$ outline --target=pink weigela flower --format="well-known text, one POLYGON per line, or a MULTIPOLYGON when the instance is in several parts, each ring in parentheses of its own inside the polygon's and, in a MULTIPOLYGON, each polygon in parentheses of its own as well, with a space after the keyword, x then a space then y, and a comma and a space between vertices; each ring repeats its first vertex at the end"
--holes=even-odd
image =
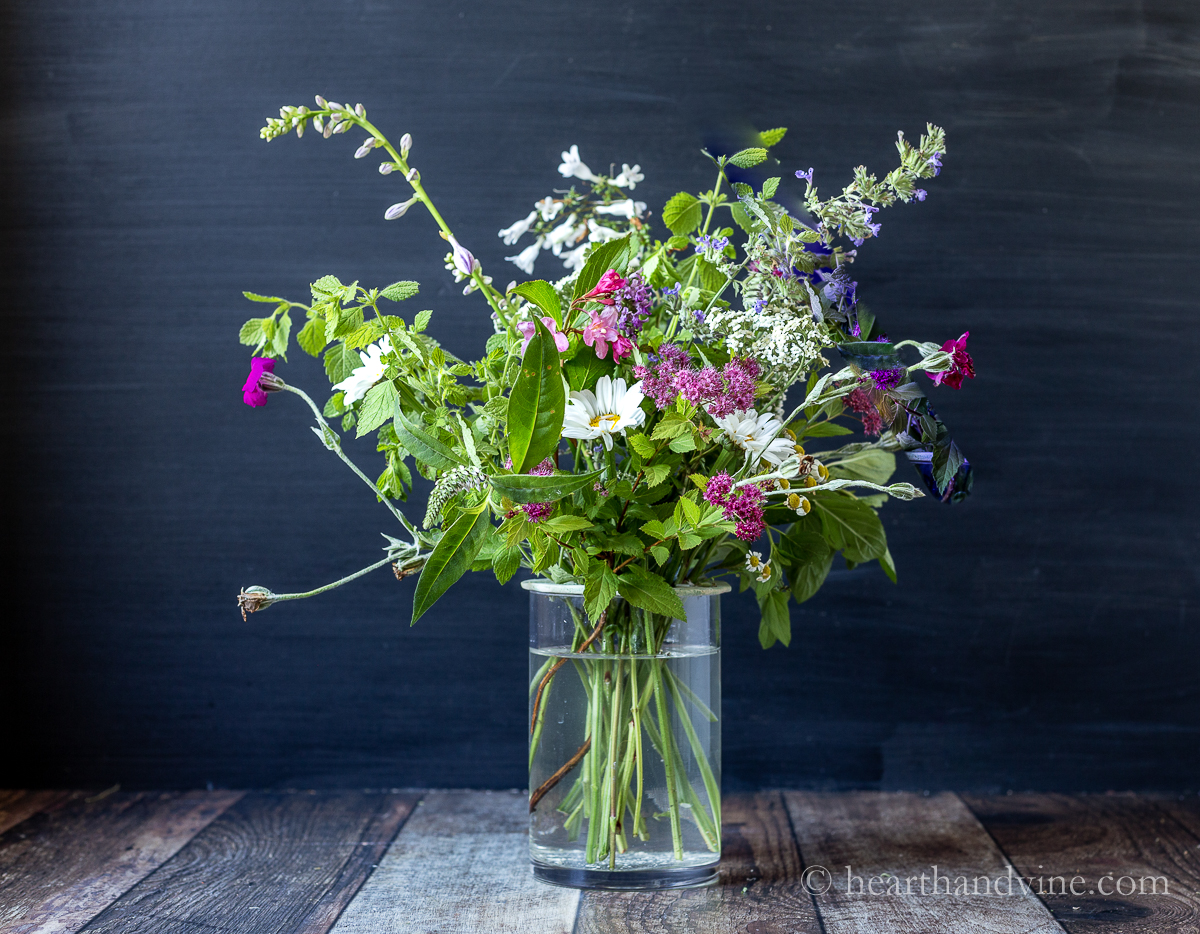
POLYGON ((599 313, 593 311, 589 313, 592 320, 583 327, 582 338, 584 343, 595 350, 597 357, 602 359, 606 357, 608 349, 608 345, 616 342, 619 336, 616 327, 618 312, 610 307, 599 313))
POLYGON ((254 407, 260 407, 265 405, 267 401, 267 393, 260 385, 260 379, 264 373, 274 374, 275 359, 254 357, 251 362, 251 369, 243 387, 243 399, 245 404, 254 407))
MULTIPOLYGON (((551 316, 544 316, 540 319, 554 339, 557 350, 561 353, 568 349, 569 343, 567 336, 557 329, 557 324, 551 316)), ((536 324, 532 321, 525 321, 516 323, 516 328, 523 336, 521 351, 523 357, 536 331, 536 324)))
POLYGON ((946 385, 954 389, 960 389, 964 378, 974 378, 975 374, 972 358, 966 350, 966 343, 969 336, 969 330, 957 340, 944 342, 941 349, 951 356, 952 366, 950 370, 929 374, 934 383, 940 385, 946 385))
POLYGON ((586 300, 593 300, 609 305, 614 304, 612 293, 626 286, 626 280, 618 275, 615 270, 609 269, 603 274, 595 287, 582 298, 586 300))

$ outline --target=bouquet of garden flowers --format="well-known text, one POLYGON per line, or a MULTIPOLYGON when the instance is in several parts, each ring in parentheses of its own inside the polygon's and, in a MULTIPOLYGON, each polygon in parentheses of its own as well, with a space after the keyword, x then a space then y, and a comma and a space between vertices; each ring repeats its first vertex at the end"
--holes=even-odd
MULTIPOLYGON (((491 309, 486 344, 477 360, 458 359, 426 333, 433 311, 402 314, 396 305, 419 294, 415 281, 370 288, 326 275, 311 283, 311 304, 248 293, 249 300, 276 305, 269 315, 245 322, 239 339, 254 350, 244 401, 261 407, 273 392, 292 392, 311 406, 320 443, 346 462, 400 523, 378 563, 307 594, 279 594, 254 586, 238 595, 243 613, 319 593, 390 563, 398 578, 418 574, 411 617, 414 623, 467 571, 489 571, 503 584, 521 568, 557 584, 582 584, 582 611, 574 650, 655 651, 669 623, 685 614, 676 587, 731 576, 758 598, 762 646, 791 640, 789 606, 818 592, 839 552, 848 566, 876 560, 894 581, 895 568, 877 512, 888 496, 908 500, 923 494, 911 483, 891 482, 897 452, 924 454, 928 488, 944 500, 966 495, 970 471, 915 377, 955 388, 974 373, 965 335, 942 343, 891 339, 858 296, 851 272, 859 247, 879 234, 881 209, 927 198, 919 183, 938 174, 945 151, 943 130, 931 125, 916 144, 898 134, 899 165, 881 180, 860 166, 843 190, 822 199, 810 170, 794 172, 800 216, 780 203, 782 176, 747 184, 787 131, 772 128, 732 155, 704 153, 716 173, 712 190, 671 196, 655 219, 633 195, 644 176, 636 164, 609 176, 593 173, 574 146, 562 153, 562 185, 499 235, 518 252, 506 259, 529 278, 538 265, 552 264, 553 274, 497 287, 437 210, 413 162, 413 140, 406 133, 395 146, 368 120, 364 109, 316 97, 316 108, 286 106, 261 136, 359 133, 355 158, 382 157, 379 173, 400 179, 411 195, 383 212, 388 221, 428 213, 449 246, 445 265, 466 294, 478 293, 491 309), (333 391, 321 406, 279 374, 299 311, 304 321, 294 338, 304 352, 322 358, 333 391), (372 434, 386 465, 375 480, 352 463, 331 420, 357 437, 372 434), (415 470, 434 484, 422 515, 401 512, 415 470)), ((641 834, 639 784, 586 788, 583 815, 624 812, 630 833, 641 834)), ((591 753, 615 764, 633 761, 632 747, 597 719, 591 753)), ((667 698, 680 698, 650 674, 644 684, 624 673, 632 696, 667 698)), ((624 839, 598 831, 590 860, 614 858, 624 839)), ((710 799, 705 840, 719 840, 719 813, 710 799)), ((661 728, 653 735, 661 757, 669 760, 674 741, 661 728)), ((676 824, 689 790, 667 789, 676 824)), ((543 671, 530 688, 540 698, 549 681, 543 671)))

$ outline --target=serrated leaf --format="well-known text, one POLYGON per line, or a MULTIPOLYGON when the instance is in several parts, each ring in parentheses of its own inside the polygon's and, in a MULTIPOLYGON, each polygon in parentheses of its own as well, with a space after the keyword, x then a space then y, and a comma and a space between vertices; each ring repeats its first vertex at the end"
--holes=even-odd
POLYGON ((671 537, 662 521, 656 519, 645 522, 640 528, 642 532, 650 536, 656 540, 664 540, 671 537))
POLYGON ((243 295, 249 300, 253 302, 289 304, 287 300, 282 298, 270 296, 266 296, 247 291, 243 291, 243 295))
POLYGON ((948 444, 938 445, 934 450, 931 464, 933 472, 933 476, 939 495, 945 492, 950 482, 955 476, 965 459, 955 443, 951 442, 948 444))
POLYGON ((398 438, 405 449, 419 461, 441 470, 446 470, 465 465, 465 460, 453 450, 430 434, 402 411, 396 410, 394 420, 394 428, 398 438))
POLYGON ((787 591, 772 590, 760 601, 761 621, 759 635, 760 643, 764 649, 769 648, 778 640, 786 646, 790 643, 791 633, 787 591))
POLYGON ((239 342, 244 345, 255 346, 265 343, 267 337, 263 325, 264 319, 257 318, 253 318, 246 321, 242 326, 239 332, 239 342))
POLYGON ((751 147, 740 151, 729 157, 728 162, 740 168, 749 168, 759 164, 767 159, 767 151, 765 148, 751 147))
POLYGON ((769 148, 778 144, 785 136, 787 129, 782 127, 761 131, 759 134, 759 140, 762 147, 769 148))
POLYGON ((559 356, 554 340, 542 322, 535 320, 536 331, 527 348, 509 400, 507 433, 513 473, 526 473, 557 449, 560 441, 566 402, 559 356))
POLYGON ((310 288, 314 300, 317 301, 336 295, 340 297, 344 287, 338 278, 334 276, 328 275, 320 278, 311 284, 310 288))
POLYGON ((686 235, 699 226, 702 220, 703 211, 701 202, 692 194, 685 192, 679 192, 668 200, 662 211, 662 218, 665 225, 677 236, 686 235))
POLYGON ((753 232, 753 225, 750 218, 745 209, 740 202, 735 202, 730 205, 730 209, 732 218, 737 225, 747 233, 753 232))
POLYGON ((331 383, 336 384, 350 376, 354 370, 362 366, 362 360, 354 350, 341 343, 337 343, 327 349, 324 358, 324 368, 331 383))
POLYGON ((563 317, 560 299, 551 285, 543 280, 534 280, 517 285, 512 291, 532 303, 544 314, 553 318, 560 330, 563 326, 563 317))
POLYGON ((763 184, 762 193, 762 199, 772 199, 778 189, 781 177, 773 177, 765 180, 763 184))
POLYGON ((656 487, 665 481, 670 472, 671 468, 669 464, 656 464, 647 466, 643 468, 644 477, 642 488, 648 490, 656 487))
POLYGON ((594 524, 582 516, 572 515, 563 515, 541 522, 540 527, 545 531, 559 533, 567 533, 592 528, 594 524))
POLYGON ((491 526, 486 507, 476 511, 463 513, 444 533, 427 560, 418 580, 414 598, 411 625, 415 623, 463 574, 470 567, 482 545, 491 526))
POLYGON ((608 606, 616 595, 618 590, 618 579, 611 569, 602 561, 597 560, 590 563, 584 583, 585 615, 593 625, 598 622, 601 614, 608 606))
POLYGON ((276 321, 276 326, 272 338, 271 343, 273 354, 286 360, 286 355, 291 327, 290 315, 285 310, 276 321))
POLYGON ((327 344, 325 337, 325 322, 319 318, 310 318, 297 334, 297 342, 302 349, 311 356, 318 357, 327 344))
POLYGON ((859 563, 878 558, 887 550, 886 536, 881 522, 873 509, 851 496, 835 492, 814 494, 813 499, 821 523, 823 536, 832 548, 842 551, 847 559, 859 563))
POLYGON ((679 504, 684 516, 690 525, 694 527, 700 522, 701 515, 699 506, 687 497, 681 497, 679 504))
POLYGON ((676 412, 669 411, 656 426, 651 436, 651 440, 673 439, 691 429, 691 423, 676 412))
POLYGON ((885 549, 884 553, 878 560, 881 567, 892 583, 897 583, 897 574, 894 561, 889 549, 885 549))
POLYGON ((652 457, 656 448, 651 441, 641 432, 628 433, 626 437, 627 444, 644 459, 652 457))
POLYGON ((503 585, 509 581, 521 564, 522 554, 519 548, 513 547, 504 547, 496 553, 492 563, 492 570, 498 582, 503 585))
POLYGON ((577 300, 592 290, 606 271, 611 268, 622 275, 629 261, 630 234, 592 247, 576 280, 572 297, 577 300))
POLYGON ((432 316, 432 310, 427 309, 418 312, 414 319, 412 327, 412 332, 417 333, 423 332, 427 328, 432 316))
POLYGON ((389 379, 372 386, 365 395, 359 410, 356 437, 360 437, 376 429, 394 416, 397 393, 395 386, 389 379))
POLYGON ((516 503, 552 502, 562 499, 577 491, 596 482, 600 475, 599 470, 590 473, 582 474, 557 473, 549 476, 539 476, 528 474, 501 474, 490 478, 494 489, 516 503))
POLYGON ((676 235, 669 238, 666 242, 666 248, 671 251, 678 251, 686 249, 690 245, 690 241, 686 236, 680 235, 676 235))
POLYGON ((696 449, 696 444, 693 436, 690 432, 681 435, 671 440, 668 446, 673 451, 677 453, 685 453, 696 449))
POLYGON ((403 280, 393 283, 381 290, 380 295, 385 298, 397 302, 405 300, 417 294, 419 290, 419 284, 414 281, 403 280))
POLYGON ((670 552, 668 548, 662 545, 655 545, 650 548, 650 552, 659 566, 663 565, 667 561, 670 556, 670 552))
POLYGON ((671 586, 662 578, 635 565, 630 565, 617 578, 617 590, 630 604, 641 609, 674 619, 687 620, 681 599, 671 586))

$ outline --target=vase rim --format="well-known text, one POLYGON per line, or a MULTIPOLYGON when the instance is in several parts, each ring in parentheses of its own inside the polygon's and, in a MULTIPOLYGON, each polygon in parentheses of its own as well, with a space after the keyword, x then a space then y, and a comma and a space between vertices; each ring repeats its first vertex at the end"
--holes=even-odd
MULTIPOLYGON (((584 592, 584 585, 567 583, 558 584, 544 578, 532 578, 521 581, 520 586, 527 591, 547 594, 581 596, 584 592)), ((678 585, 673 587, 676 593, 682 596, 720 595, 731 591, 731 585, 723 580, 710 585, 678 585)))

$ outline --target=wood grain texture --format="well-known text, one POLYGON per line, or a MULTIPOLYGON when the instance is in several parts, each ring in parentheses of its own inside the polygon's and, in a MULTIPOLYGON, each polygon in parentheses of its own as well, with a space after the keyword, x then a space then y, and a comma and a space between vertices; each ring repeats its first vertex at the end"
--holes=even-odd
POLYGON ((91 802, 80 794, 46 807, 0 836, 0 934, 67 934, 78 930, 124 892, 177 853, 189 841, 241 797, 241 792, 192 792, 180 794, 116 793, 91 802))
POLYGON ((1026 880, 1068 932, 1119 932, 1123 934, 1197 934, 1200 930, 1200 821, 1196 821, 1197 812, 1175 800, 1157 800, 1129 795, 1072 796, 1023 794, 999 797, 965 796, 967 803, 1026 880))
POLYGON ((420 797, 414 793, 252 793, 239 801, 154 874, 124 894, 83 929, 91 934, 183 934, 214 925, 224 932, 255 934, 324 934, 369 875, 420 797))
MULTIPOLYGON (((1010 863, 962 801, 953 794, 924 795, 866 793, 832 794, 786 792, 785 797, 800 852, 811 874, 817 865, 829 871, 829 890, 815 896, 823 928, 829 934, 936 934, 953 931, 982 934, 1061 934, 1062 930, 1045 906, 1021 887, 1010 863), (1011 894, 994 894, 997 880, 1011 894), (950 895, 941 891, 948 881, 950 895)), ((808 877, 811 887, 824 888, 823 880, 815 874, 808 877)))
MULTIPOLYGON (((54 804, 64 801, 72 796, 73 792, 57 791, 0 790, 0 835, 39 811, 54 804)), ((86 796, 82 793, 74 793, 80 797, 86 796)))
POLYGON ((719 884, 710 887, 646 893, 584 892, 581 902, 575 934, 802 934, 816 934, 821 930, 812 897, 801 882, 802 867, 781 795, 775 791, 753 795, 729 795, 722 798, 723 842, 719 884))
POLYGON ((428 793, 370 879, 338 920, 332 934, 548 934, 567 934, 572 930, 579 901, 579 891, 542 884, 532 877, 527 847, 528 815, 527 796, 518 792, 439 792, 428 793))

